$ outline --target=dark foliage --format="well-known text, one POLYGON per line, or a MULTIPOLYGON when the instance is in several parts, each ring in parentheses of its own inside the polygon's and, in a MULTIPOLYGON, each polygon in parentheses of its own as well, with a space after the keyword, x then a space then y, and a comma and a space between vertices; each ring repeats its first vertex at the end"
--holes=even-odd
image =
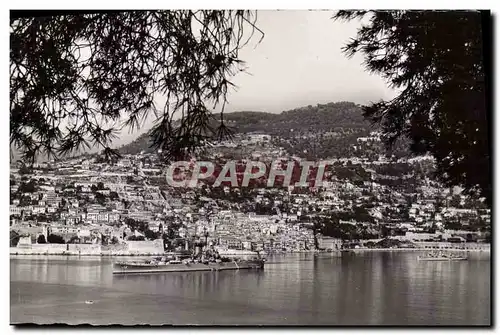
POLYGON ((259 112, 242 112, 227 114, 226 117, 227 123, 236 129, 234 130, 244 133, 259 131, 265 131, 272 135, 287 137, 309 132, 332 131, 340 131, 344 128, 355 129, 368 129, 371 125, 363 119, 361 110, 359 105, 351 102, 342 101, 333 103, 321 104, 293 109, 279 114, 274 114, 259 112))
POLYGON ((49 243, 58 244, 64 244, 65 242, 64 238, 58 235, 54 234, 49 234, 47 238, 47 242, 49 243))
POLYGON ((12 247, 16 247, 18 243, 21 236, 15 231, 11 230, 10 233, 10 246, 12 247))
POLYGON ((45 236, 43 235, 39 235, 37 239, 37 243, 40 244, 45 244, 46 242, 45 236))
POLYGON ((133 231, 138 231, 141 233, 145 233, 148 229, 149 231, 148 223, 143 221, 139 221, 131 218, 126 218, 125 220, 125 224, 133 231))
POLYGON ((364 108, 364 115, 373 122, 381 123, 388 146, 403 134, 412 140, 411 149, 415 154, 431 153, 437 160, 436 174, 447 186, 460 185, 470 193, 478 193, 490 203, 492 198, 489 120, 486 101, 485 70, 483 63, 483 24, 488 15, 474 11, 340 11, 333 18, 349 20, 369 16, 369 21, 359 29, 357 35, 343 48, 348 57, 358 53, 364 54, 366 68, 371 72, 382 75, 391 86, 400 90, 399 95, 390 101, 380 101, 364 108))
POLYGON ((179 237, 179 230, 182 226, 183 225, 179 222, 175 221, 168 224, 167 229, 163 236, 167 238, 169 240, 173 240, 179 237))
POLYGON ((35 180, 32 180, 27 183, 23 182, 19 185, 18 192, 21 193, 32 193, 36 192, 37 188, 37 184, 35 180))
POLYGON ((161 234, 159 232, 155 232, 151 230, 148 228, 144 233, 145 237, 149 240, 154 240, 160 238, 161 238, 161 234))
POLYGON ((95 198, 98 203, 102 205, 104 205, 106 202, 106 196, 101 193, 100 194, 99 192, 95 194, 95 198))
POLYGON ((222 112, 218 129, 211 129, 209 123, 212 118, 209 108, 221 105, 224 110, 228 88, 234 85, 228 80, 238 71, 244 70, 238 52, 250 39, 256 29, 256 13, 248 11, 187 10, 177 11, 136 11, 57 15, 49 17, 32 17, 10 18, 10 143, 21 150, 25 162, 33 162, 39 153, 51 156, 66 155, 91 146, 101 147, 107 159, 117 157, 117 151, 110 148, 111 140, 116 137, 117 130, 123 127, 140 128, 143 121, 151 115, 157 119, 151 134, 154 147, 163 149, 166 158, 192 150, 210 136, 227 134, 227 128, 222 121, 222 112), (172 120, 180 117, 180 122, 174 125, 172 120))
POLYGON ((321 216, 315 218, 315 229, 323 234, 323 235, 347 240, 370 239, 377 238, 379 234, 378 228, 376 229, 370 228, 366 225, 360 224, 355 225, 345 222, 340 221, 353 221, 367 223, 373 223, 374 219, 370 215, 365 208, 357 207, 351 212, 341 212, 333 213, 328 217, 321 216))
POLYGON ((145 237, 143 236, 139 236, 131 235, 133 236, 129 236, 127 239, 127 240, 132 241, 144 241, 145 239, 145 237))
POLYGON ((18 171, 21 176, 28 174, 31 174, 32 172, 32 171, 26 164, 22 164, 18 171))

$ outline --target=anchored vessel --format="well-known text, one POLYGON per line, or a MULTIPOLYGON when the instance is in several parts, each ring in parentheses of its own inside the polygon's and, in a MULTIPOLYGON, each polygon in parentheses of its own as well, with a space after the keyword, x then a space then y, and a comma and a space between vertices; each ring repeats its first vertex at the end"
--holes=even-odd
POLYGON ((419 256, 416 258, 420 261, 463 261, 468 260, 467 256, 452 254, 435 254, 431 253, 425 256, 419 256))
POLYGON ((263 269, 264 265, 264 259, 239 260, 237 259, 221 259, 209 261, 187 259, 182 261, 177 258, 175 259, 170 259, 167 257, 156 257, 152 259, 144 261, 136 261, 116 262, 113 266, 113 274, 131 274, 136 273, 140 274, 151 273, 180 272, 203 271, 237 270, 242 269, 263 269))

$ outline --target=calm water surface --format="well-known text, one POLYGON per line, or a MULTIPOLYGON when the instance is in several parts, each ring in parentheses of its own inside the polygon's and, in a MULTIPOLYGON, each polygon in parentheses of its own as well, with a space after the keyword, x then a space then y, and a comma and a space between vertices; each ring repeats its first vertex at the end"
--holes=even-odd
POLYGON ((368 252, 351 255, 298 255, 276 256, 269 259, 264 271, 247 270, 198 273, 175 273, 144 275, 111 275, 112 258, 38 256, 12 256, 10 262, 11 284, 10 291, 11 323, 126 324, 178 324, 299 325, 487 325, 491 324, 490 307, 490 254, 471 253, 467 262, 417 262, 415 252, 368 252), (85 300, 95 300, 93 305, 85 304, 85 300))

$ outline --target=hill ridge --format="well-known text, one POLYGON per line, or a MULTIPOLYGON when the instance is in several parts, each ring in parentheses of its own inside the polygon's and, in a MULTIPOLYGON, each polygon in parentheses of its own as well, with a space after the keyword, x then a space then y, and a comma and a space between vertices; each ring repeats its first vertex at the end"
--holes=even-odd
MULTIPOLYGON (((271 113, 263 111, 238 111, 224 114, 224 119, 226 123, 238 133, 263 132, 267 133, 273 136, 284 137, 295 136, 302 133, 335 131, 360 132, 366 132, 373 128, 370 123, 363 118, 362 113, 361 105, 352 102, 344 101, 313 105, 299 107, 279 113, 271 113)), ((124 154, 136 154, 142 151, 151 152, 150 145, 149 131, 147 131, 128 144, 124 145, 119 148, 120 152, 124 154)))

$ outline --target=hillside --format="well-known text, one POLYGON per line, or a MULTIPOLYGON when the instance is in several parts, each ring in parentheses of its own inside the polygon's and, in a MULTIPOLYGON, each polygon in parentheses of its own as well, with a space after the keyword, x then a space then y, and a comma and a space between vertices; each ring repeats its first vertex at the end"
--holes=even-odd
MULTIPOLYGON (((238 133, 263 132, 284 138, 296 137, 302 134, 315 133, 338 132, 353 134, 365 134, 371 130, 373 130, 369 122, 365 121, 362 115, 361 106, 350 102, 338 102, 312 106, 302 107, 276 114, 263 112, 247 111, 237 112, 225 114, 225 119, 228 125, 238 133)), ((149 136, 145 133, 132 142, 120 148, 120 152, 124 154, 135 154, 142 151, 151 152, 149 136)))
POLYGON ((284 136, 288 136, 290 132, 297 133, 334 131, 341 129, 369 129, 370 125, 362 116, 361 106, 355 104, 351 102, 338 102, 321 105, 302 107, 276 114, 257 112, 240 112, 228 114, 226 117, 230 124, 240 132, 264 131, 273 135, 284 136))

